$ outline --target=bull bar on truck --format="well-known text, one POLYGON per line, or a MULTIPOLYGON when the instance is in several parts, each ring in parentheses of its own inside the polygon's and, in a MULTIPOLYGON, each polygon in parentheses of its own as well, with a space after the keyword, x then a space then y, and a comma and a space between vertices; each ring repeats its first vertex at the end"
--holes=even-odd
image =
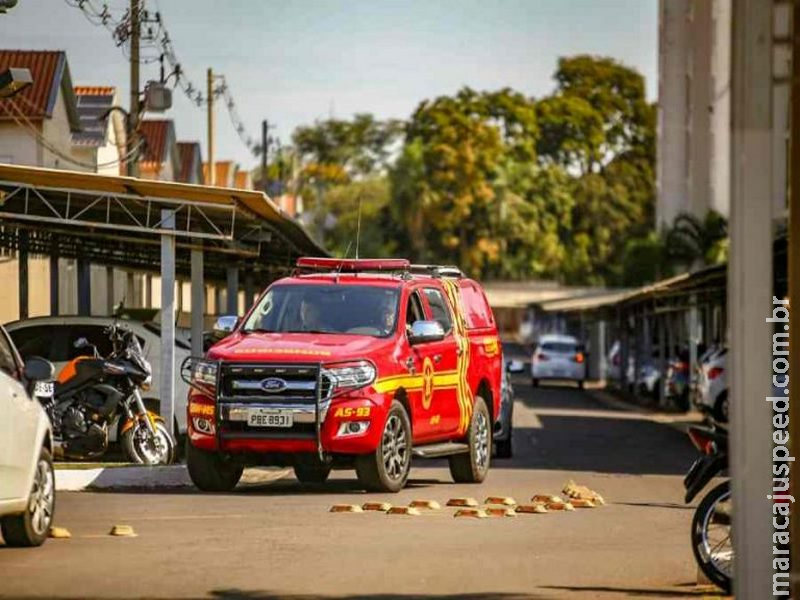
MULTIPOLYGON (((219 449, 224 441, 236 439, 314 439, 320 460, 324 455, 321 437, 321 428, 331 401, 332 386, 327 393, 323 393, 325 377, 322 363, 264 363, 230 362, 190 356, 181 363, 181 378, 192 388, 208 396, 210 391, 192 379, 196 365, 200 362, 216 365, 216 375, 214 399, 215 407, 215 437, 219 449), (298 431, 266 430, 223 431, 223 425, 246 422, 246 410, 250 408, 259 408, 292 411, 294 417, 302 417, 296 422, 302 424, 309 423, 308 417, 312 417, 313 432, 298 431), (230 380, 231 387, 244 392, 257 392, 265 388, 254 385, 271 378, 277 378, 288 373, 294 376, 305 375, 309 376, 303 383, 314 382, 313 395, 277 395, 280 392, 259 394, 227 394, 229 376, 239 374, 249 374, 260 379, 230 380), (230 417, 244 415, 244 419, 230 417)), ((289 384, 283 390, 308 391, 308 387, 289 384)), ((239 425, 244 430, 246 425, 239 425)))

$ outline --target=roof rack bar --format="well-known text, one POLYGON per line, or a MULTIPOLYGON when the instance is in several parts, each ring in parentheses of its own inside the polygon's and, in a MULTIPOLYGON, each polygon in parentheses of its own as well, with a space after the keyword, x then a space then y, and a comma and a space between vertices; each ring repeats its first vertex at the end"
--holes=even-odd
POLYGON ((451 265, 419 264, 412 264, 408 270, 413 273, 428 274, 435 277, 465 278, 465 276, 458 266, 451 265))

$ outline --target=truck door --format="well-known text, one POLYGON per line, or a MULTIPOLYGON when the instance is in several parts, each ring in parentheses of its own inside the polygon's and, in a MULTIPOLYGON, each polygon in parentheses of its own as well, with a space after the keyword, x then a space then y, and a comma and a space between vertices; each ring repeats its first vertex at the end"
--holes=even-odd
POLYGON ((423 414, 430 425, 432 434, 437 437, 448 438, 457 433, 465 410, 460 404, 458 363, 459 349, 454 335, 453 312, 442 290, 435 286, 426 286, 423 290, 426 307, 427 319, 438 321, 445 331, 445 338, 438 342, 432 342, 426 345, 429 358, 423 366, 423 389, 430 392, 423 399, 423 414))

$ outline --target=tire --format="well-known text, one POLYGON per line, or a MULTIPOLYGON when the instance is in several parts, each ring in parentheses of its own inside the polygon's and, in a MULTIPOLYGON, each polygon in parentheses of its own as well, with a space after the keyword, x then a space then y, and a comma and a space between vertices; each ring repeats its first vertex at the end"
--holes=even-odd
POLYGON ((488 473, 491 460, 492 432, 491 421, 488 410, 484 401, 480 396, 475 396, 474 409, 467 436, 467 443, 469 447, 469 452, 448 457, 451 475, 456 483, 481 483, 488 473))
POLYGON ((55 481, 51 454, 47 448, 42 448, 37 463, 32 487, 25 510, 22 514, 3 517, 0 521, 0 529, 7 545, 21 547, 40 546, 48 536, 55 510, 55 481))
POLYGON ((149 439, 149 433, 143 423, 137 420, 135 424, 121 435, 121 445, 128 459, 135 464, 154 465, 171 464, 175 461, 176 453, 176 443, 163 421, 157 419, 154 424, 158 441, 158 448, 153 448, 149 439))
POLYGON ((537 387, 539 386, 539 379, 537 378, 532 378, 532 387, 536 388, 537 387))
POLYGON ((331 465, 320 461, 318 457, 314 455, 305 456, 300 454, 296 460, 294 467, 294 472, 296 477, 301 483, 318 484, 324 483, 327 479, 331 471, 331 465))
POLYGON ((495 458, 507 459, 512 458, 513 453, 512 442, 511 436, 508 440, 501 440, 495 441, 495 458))
POLYGON ((726 390, 721 393, 716 402, 713 412, 713 416, 716 421, 720 423, 728 423, 729 407, 728 391, 726 390))
POLYGON ((585 388, 585 382, 584 380, 580 380, 577 382, 577 386, 579 390, 584 390, 585 388))
POLYGON ((224 455, 195 448, 187 439, 186 449, 188 473, 194 485, 203 492, 227 492, 233 490, 238 483, 243 473, 243 467, 224 455))
MULTIPOLYGON (((727 572, 712 560, 708 553, 708 542, 704 536, 704 532, 709 523, 717 515, 724 516, 724 513, 717 513, 713 510, 720 501, 730 501, 730 482, 726 481, 713 488, 703 499, 696 509, 692 522, 691 538, 692 548, 697 564, 709 580, 729 594, 732 587, 732 568, 728 568, 727 572)), ((729 508, 727 516, 729 529, 731 516, 729 508)), ((734 557, 731 554, 731 565, 734 557)), ((730 528, 727 533, 730 537, 730 528)))
POLYGON ((409 416, 404 406, 399 402, 395 400, 389 409, 380 442, 374 453, 358 456, 356 460, 356 471, 359 481, 368 491, 396 493, 404 487, 407 481, 410 470, 412 447, 412 432, 409 416))

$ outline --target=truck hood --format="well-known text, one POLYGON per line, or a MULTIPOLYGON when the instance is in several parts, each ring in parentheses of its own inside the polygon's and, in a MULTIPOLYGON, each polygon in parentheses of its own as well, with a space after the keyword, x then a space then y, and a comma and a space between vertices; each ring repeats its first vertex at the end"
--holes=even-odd
POLYGON ((379 338, 361 335, 293 333, 254 333, 242 334, 237 332, 220 341, 208 351, 208 358, 213 360, 234 361, 319 362, 328 363, 367 358, 373 354, 381 355, 390 352, 393 344, 392 338, 379 338))

